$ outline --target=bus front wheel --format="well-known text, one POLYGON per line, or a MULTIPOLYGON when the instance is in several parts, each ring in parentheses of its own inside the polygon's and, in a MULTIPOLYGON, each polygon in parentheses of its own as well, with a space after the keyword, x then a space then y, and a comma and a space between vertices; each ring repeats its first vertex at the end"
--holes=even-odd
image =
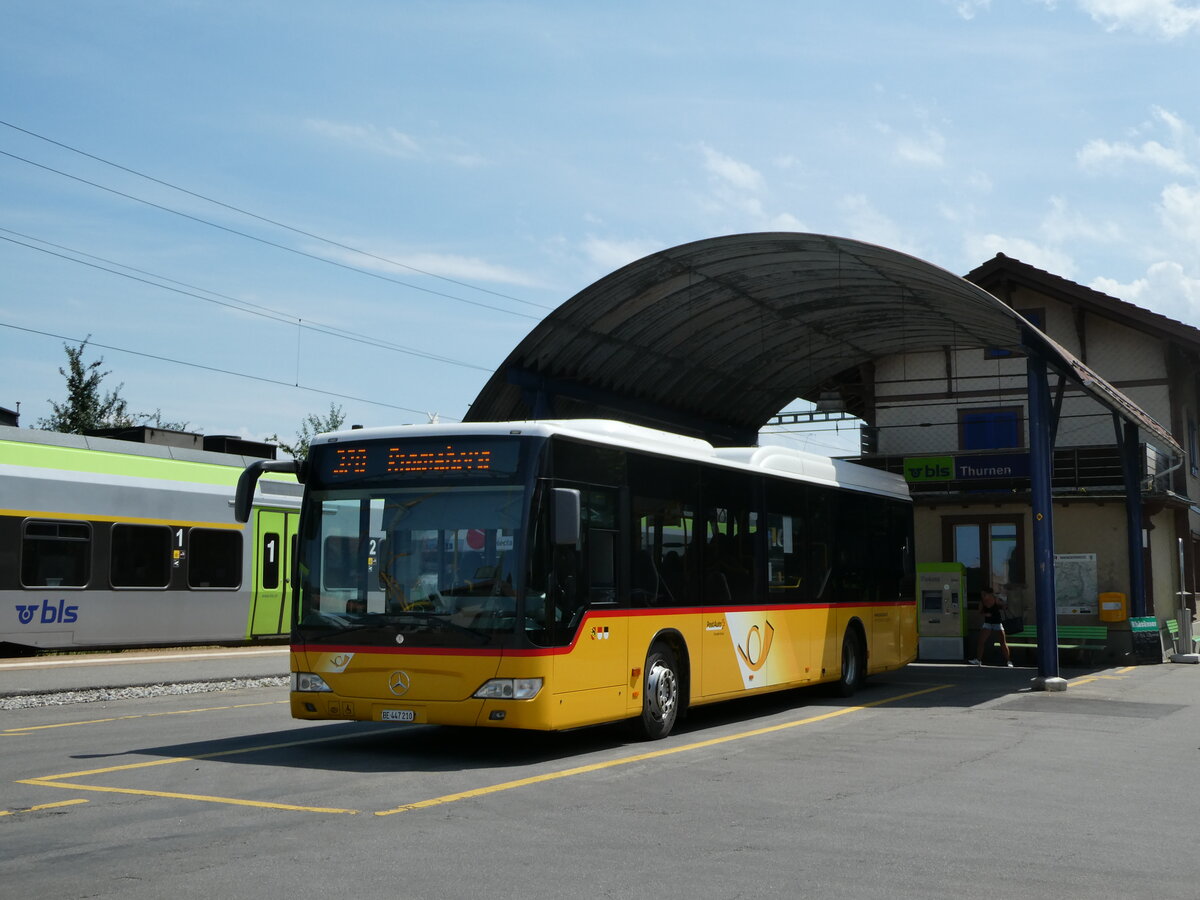
POLYGON ((677 719, 681 700, 681 691, 678 664, 671 649, 662 644, 656 644, 648 654, 644 670, 643 695, 643 709, 641 717, 642 730, 646 738, 653 740, 665 738, 672 730, 677 719))
POLYGON ((845 697, 852 696, 861 685, 865 676, 866 656, 862 641, 856 631, 852 629, 848 629, 844 636, 842 648, 842 657, 841 674, 836 686, 838 695, 845 697))

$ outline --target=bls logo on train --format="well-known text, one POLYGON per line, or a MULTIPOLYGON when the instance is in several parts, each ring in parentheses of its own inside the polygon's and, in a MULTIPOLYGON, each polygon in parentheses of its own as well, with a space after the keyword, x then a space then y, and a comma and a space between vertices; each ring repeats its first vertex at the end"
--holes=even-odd
POLYGON ((24 605, 20 604, 15 606, 20 624, 25 625, 31 624, 34 620, 35 616, 39 617, 40 624, 67 624, 76 623, 78 616, 78 605, 67 605, 64 599, 58 600, 56 605, 47 599, 42 601, 40 608, 37 604, 24 605))

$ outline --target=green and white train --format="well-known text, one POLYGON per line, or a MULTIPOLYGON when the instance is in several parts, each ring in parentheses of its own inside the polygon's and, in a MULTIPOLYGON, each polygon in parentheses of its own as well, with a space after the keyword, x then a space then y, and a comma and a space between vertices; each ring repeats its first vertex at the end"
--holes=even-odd
MULTIPOLYGON (((293 477, 266 476, 259 483, 248 524, 234 520, 233 503, 237 478, 254 457, 226 452, 0 426, 0 654, 69 649, 166 646, 250 641, 283 637, 290 629, 290 565, 297 527, 301 487, 293 477)), ((175 433, 176 443, 202 438, 175 433)))

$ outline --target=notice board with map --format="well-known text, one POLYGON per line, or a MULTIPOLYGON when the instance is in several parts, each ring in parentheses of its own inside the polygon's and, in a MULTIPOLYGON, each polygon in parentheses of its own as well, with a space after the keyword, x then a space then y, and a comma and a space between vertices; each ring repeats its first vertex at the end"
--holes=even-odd
POLYGON ((1084 553, 1080 554, 1054 554, 1056 607, 1058 615, 1073 615, 1096 614, 1098 610, 1097 567, 1097 558, 1095 553, 1084 553))

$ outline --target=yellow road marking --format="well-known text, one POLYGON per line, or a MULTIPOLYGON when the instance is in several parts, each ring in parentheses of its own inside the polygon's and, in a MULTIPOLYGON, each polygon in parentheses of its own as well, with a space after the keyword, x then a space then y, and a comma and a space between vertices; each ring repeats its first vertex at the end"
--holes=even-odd
POLYGON ((952 687, 948 683, 881 700, 840 709, 798 720, 678 746, 511 781, 403 805, 392 809, 376 812, 375 816, 386 816, 413 810, 422 809, 573 776, 718 745, 747 738, 759 736, 817 722, 952 687))
POLYGON ((246 754, 261 751, 274 750, 344 739, 355 735, 338 734, 334 736, 311 738, 268 745, 260 745, 229 750, 215 751, 211 753, 160 759, 119 765, 81 771, 41 776, 36 777, 31 781, 60 780, 137 769, 246 754))
POLYGON ((188 715, 200 713, 257 707, 270 705, 287 704, 289 700, 281 700, 201 708, 190 710, 177 710, 145 714, 133 714, 96 719, 35 726, 24 726, 5 729, 0 735, 22 735, 41 730, 106 723, 112 722, 173 715, 188 715))
POLYGON ((4 811, 0 811, 0 817, 55 808, 87 803, 87 799, 80 798, 69 800, 56 802, 34 806, 27 808, 4 811))
POLYGON ((265 801, 254 801, 237 798, 159 791, 66 783, 62 783, 41 779, 31 779, 19 783, 48 787, 59 787, 74 790, 127 794, 163 798, 170 798, 281 810, 339 814, 356 814, 357 810, 284 804, 265 801))
POLYGON ((1076 685, 1085 685, 1100 680, 1124 680, 1124 675, 1093 675, 1091 676, 1084 676, 1071 680, 1069 684, 1076 685))
MULTIPOLYGON (((544 774, 403 805, 392 809, 374 812, 377 817, 440 805, 628 764, 672 755, 781 731, 896 702, 952 687, 949 683, 867 703, 846 707, 798 720, 636 755, 544 774)), ((199 801, 279 810, 342 814, 357 814, 359 810, 307 806, 215 796, 80 784, 68 780, 73 779, 201 760, 343 740, 355 735, 339 735, 315 738, 180 757, 168 758, 23 779, 16 783, 47 787, 199 801)))
POLYGON ((171 764, 224 757, 346 739, 349 735, 340 734, 335 736, 314 738, 269 745, 264 745, 183 757, 168 758, 81 771, 42 776, 20 780, 15 783, 47 787, 181 799, 274 809, 347 814, 357 814, 357 810, 335 808, 313 807, 225 797, 144 790, 72 783, 64 780, 171 764))

